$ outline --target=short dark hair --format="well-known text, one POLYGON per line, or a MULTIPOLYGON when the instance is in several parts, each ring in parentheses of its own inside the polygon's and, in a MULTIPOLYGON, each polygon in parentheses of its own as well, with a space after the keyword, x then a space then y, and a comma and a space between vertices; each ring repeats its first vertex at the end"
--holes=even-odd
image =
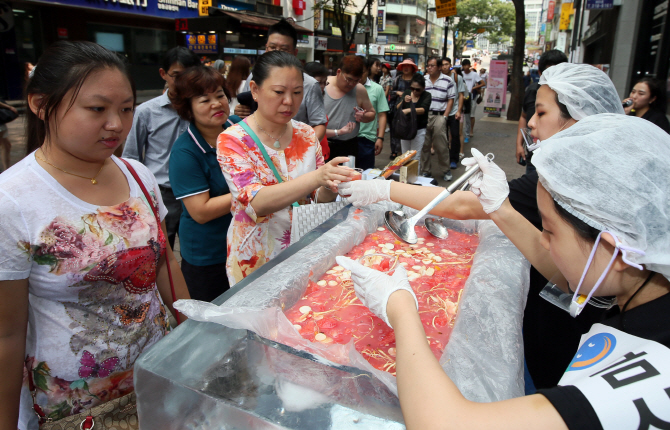
POLYGON ((661 112, 665 114, 666 110, 666 102, 667 104, 665 87, 664 83, 660 80, 648 77, 644 77, 636 83, 644 83, 648 86, 650 93, 650 98, 656 97, 656 100, 652 103, 650 103, 650 108, 661 112))
POLYGON ((301 72, 300 75, 302 79, 302 63, 294 55, 281 51, 271 51, 265 53, 259 57, 254 66, 253 71, 253 77, 252 81, 256 83, 256 85, 261 86, 268 77, 272 69, 276 67, 283 68, 294 68, 301 72))
POLYGON ((293 40, 292 46, 294 50, 296 49, 298 36, 295 28, 285 19, 282 19, 268 28, 268 38, 273 34, 280 34, 280 35, 289 37, 293 40))
POLYGON ((435 56, 430 56, 426 62, 426 66, 430 61, 435 60, 438 68, 441 68, 442 66, 442 59, 435 56))
POLYGON ((55 117, 67 93, 72 89, 74 93, 67 107, 68 111, 75 102, 82 85, 91 74, 104 69, 117 69, 128 79, 133 95, 133 104, 135 104, 135 86, 129 72, 128 66, 124 58, 97 44, 86 41, 57 41, 46 49, 34 70, 33 76, 29 79, 26 90, 26 105, 28 105, 28 96, 32 94, 41 95, 36 109, 43 114, 41 119, 30 108, 26 109, 26 148, 28 154, 39 148, 51 135, 51 119, 55 117))
POLYGON ((305 64, 304 69, 305 73, 306 73, 312 77, 320 77, 329 76, 328 70, 322 63, 318 62, 310 62, 305 64))
POLYGON ((349 55, 343 57, 339 67, 342 72, 350 74, 354 77, 360 78, 363 74, 366 66, 365 64, 365 60, 363 57, 355 55, 349 55))
POLYGON ((414 82, 418 83, 421 87, 425 89, 425 77, 419 73, 415 73, 412 78, 410 84, 410 86, 412 82, 414 82))
POLYGON ((449 64, 453 64, 451 59, 450 57, 446 57, 443 59, 443 63, 445 61, 451 63, 449 64))
POLYGON ((571 115, 568 109, 567 110, 567 106, 559 101, 558 94, 555 95, 555 100, 559 108, 561 117, 567 120, 572 119, 571 115))
POLYGON ((468 65, 469 67, 471 64, 471 63, 469 59, 463 59, 461 63, 462 66, 468 65))
POLYGON ((548 51, 547 51, 541 55, 538 64, 538 69, 539 73, 543 73, 548 67, 559 64, 564 63, 569 61, 566 54, 559 50, 553 49, 548 51))
POLYGON ((189 121, 193 121, 192 104, 192 99, 211 92, 217 91, 220 86, 222 88, 227 99, 230 99, 230 94, 226 87, 224 77, 219 72, 212 68, 201 65, 185 69, 175 80, 175 89, 174 94, 169 95, 171 103, 180 117, 189 121))
POLYGON ((187 68, 201 64, 200 60, 196 54, 185 47, 180 46, 171 49, 167 52, 163 58, 162 63, 162 69, 166 72, 168 72, 171 66, 176 63, 181 65, 185 68, 187 68))
POLYGON ((365 66, 366 66, 366 70, 369 72, 373 65, 377 63, 380 63, 381 65, 381 60, 378 58, 374 57, 370 57, 368 58, 367 58, 365 66))

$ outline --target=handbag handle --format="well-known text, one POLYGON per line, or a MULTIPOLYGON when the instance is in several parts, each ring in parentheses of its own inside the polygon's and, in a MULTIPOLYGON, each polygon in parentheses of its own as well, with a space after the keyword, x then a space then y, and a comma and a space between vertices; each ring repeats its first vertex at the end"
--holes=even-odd
MULTIPOLYGON (((278 183, 284 182, 281 176, 278 172, 274 164, 268 154, 263 144, 255 133, 249 126, 245 121, 238 122, 242 127, 252 138, 259 148, 266 162, 273 172, 278 183)), ((298 207, 299 205, 296 201, 291 205, 294 207, 298 207)))
MULTIPOLYGON (((125 165, 141 189, 155 216, 158 228, 161 229, 161 221, 157 205, 154 202, 137 173, 130 163, 121 157, 120 159, 125 165)), ((166 262, 171 291, 173 302, 176 301, 176 296, 171 271, 170 264, 167 252, 165 252, 166 262)), ((174 315, 178 325, 181 323, 178 310, 174 309, 174 315)))

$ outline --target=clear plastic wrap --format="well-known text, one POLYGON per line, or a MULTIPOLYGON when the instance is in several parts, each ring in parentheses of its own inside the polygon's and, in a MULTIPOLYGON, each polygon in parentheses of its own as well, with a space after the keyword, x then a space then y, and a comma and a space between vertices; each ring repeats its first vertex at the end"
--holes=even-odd
MULTIPOLYGON (((448 228, 468 232, 479 232, 480 242, 459 307, 459 314, 449 343, 440 361, 442 366, 468 399, 480 401, 494 401, 523 395, 523 349, 521 326, 529 279, 529 263, 491 221, 444 221, 448 228)), ((384 222, 382 217, 386 211, 399 209, 397 204, 380 203, 361 209, 351 209, 347 219, 240 291, 220 306, 192 300, 179 300, 174 306, 192 320, 214 322, 231 328, 248 329, 267 339, 305 351, 333 362, 362 369, 373 374, 391 390, 397 394, 395 377, 388 373, 375 369, 355 349, 352 343, 346 345, 313 343, 302 338, 281 311, 291 306, 303 295, 309 280, 317 281, 335 262, 335 257, 346 253, 384 222)))

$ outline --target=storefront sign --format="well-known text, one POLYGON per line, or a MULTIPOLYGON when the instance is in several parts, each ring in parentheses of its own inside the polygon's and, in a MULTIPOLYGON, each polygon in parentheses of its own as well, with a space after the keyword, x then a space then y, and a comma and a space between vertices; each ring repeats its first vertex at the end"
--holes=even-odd
POLYGON ((57 32, 59 40, 60 39, 68 39, 68 29, 66 28, 57 28, 57 32))
POLYGON ((612 9, 613 7, 613 0, 587 0, 586 5, 586 9, 612 9))
POLYGON ((188 31, 188 19, 176 19, 175 22, 175 31, 188 31))
POLYGON ((196 53, 203 54, 218 54, 218 34, 190 34, 186 36, 186 47, 196 53))
POLYGON ((212 0, 198 0, 199 7, 198 5, 199 16, 209 16, 209 9, 212 5, 212 0))
POLYGON ((341 29, 338 27, 331 27, 332 35, 339 36, 343 35, 342 34, 341 29))
POLYGON ((367 52, 366 54, 366 45, 364 44, 358 44, 357 47, 357 51, 356 49, 357 54, 368 55, 383 55, 384 53, 384 47, 383 45, 373 44, 368 44, 369 50, 368 54, 367 52))
POLYGON ((555 2, 554 0, 550 0, 549 3, 547 15, 547 22, 552 21, 553 21, 554 17, 555 2))
POLYGON ((301 35, 297 40, 297 44, 308 45, 309 45, 309 36, 305 35, 301 35))
POLYGON ((229 48, 224 48, 223 50, 224 54, 232 54, 253 55, 257 55, 258 51, 253 49, 249 49, 229 48))
POLYGON ((388 42, 388 36, 377 36, 376 41, 379 44, 387 44, 388 42))
POLYGON ((67 4, 67 6, 78 6, 114 12, 130 13, 145 16, 154 16, 174 19, 177 18, 191 18, 199 16, 199 5, 198 0, 68 0, 65 3, 60 0, 46 0, 48 3, 67 4))
POLYGON ((507 61, 495 60, 491 60, 489 70, 489 76, 487 80, 487 85, 484 98, 485 100, 485 108, 494 108, 501 109, 504 107, 507 89, 507 76, 508 72, 507 61))
POLYGON ((568 30, 570 25, 570 18, 574 13, 573 3, 561 3, 561 12, 559 24, 559 31, 568 30))
POLYGON ((315 9, 314 12, 314 29, 317 30, 323 30, 321 16, 321 9, 315 9))
POLYGON ((560 32, 557 39, 555 49, 559 50, 565 53, 566 52, 567 34, 566 32, 560 32))
POLYGON ((384 10, 378 10, 377 25, 377 31, 382 33, 385 29, 386 25, 386 11, 384 10))
POLYGON ((437 18, 443 18, 451 16, 455 16, 457 13, 456 0, 436 0, 436 14, 437 18))
POLYGON ((328 42, 328 38, 324 37, 315 37, 315 50, 318 50, 323 51, 327 50, 328 42))
POLYGON ((544 21, 541 25, 540 30, 540 34, 545 35, 546 28, 546 24, 544 21))

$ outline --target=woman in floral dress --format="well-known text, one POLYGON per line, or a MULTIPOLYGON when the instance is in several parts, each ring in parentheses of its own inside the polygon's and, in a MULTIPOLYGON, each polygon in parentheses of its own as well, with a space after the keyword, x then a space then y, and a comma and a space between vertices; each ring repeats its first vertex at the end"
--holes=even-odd
POLYGON ((168 333, 166 305, 172 311, 172 298, 164 251, 170 260, 177 298, 189 297, 183 278, 166 239, 165 224, 158 225, 152 207, 158 210, 162 219, 166 213, 155 178, 141 163, 129 161, 151 196, 149 202, 123 162, 111 154, 124 142, 132 124, 135 95, 125 64, 113 53, 91 42, 57 42, 44 53, 27 88, 27 156, 0 176, 0 286, 4 297, 0 304, 0 366, 5 374, 0 389, 0 428, 38 429, 37 413, 54 422, 133 392, 133 364, 140 354, 168 333))
POLYGON ((303 95, 303 76, 300 62, 295 56, 279 51, 272 51, 261 56, 254 66, 254 78, 251 82, 251 92, 259 106, 258 110, 243 121, 229 128, 219 136, 217 143, 218 160, 233 196, 232 205, 233 220, 228 232, 228 256, 226 267, 230 285, 235 284, 273 258, 289 245, 293 203, 330 202, 337 197, 337 183, 351 179, 354 170, 337 165, 346 161, 346 157, 335 158, 325 165, 318 141, 312 128, 305 124, 292 120, 300 105, 303 95), (281 178, 280 182, 264 158, 260 147, 244 127, 248 127, 260 142, 281 178))

